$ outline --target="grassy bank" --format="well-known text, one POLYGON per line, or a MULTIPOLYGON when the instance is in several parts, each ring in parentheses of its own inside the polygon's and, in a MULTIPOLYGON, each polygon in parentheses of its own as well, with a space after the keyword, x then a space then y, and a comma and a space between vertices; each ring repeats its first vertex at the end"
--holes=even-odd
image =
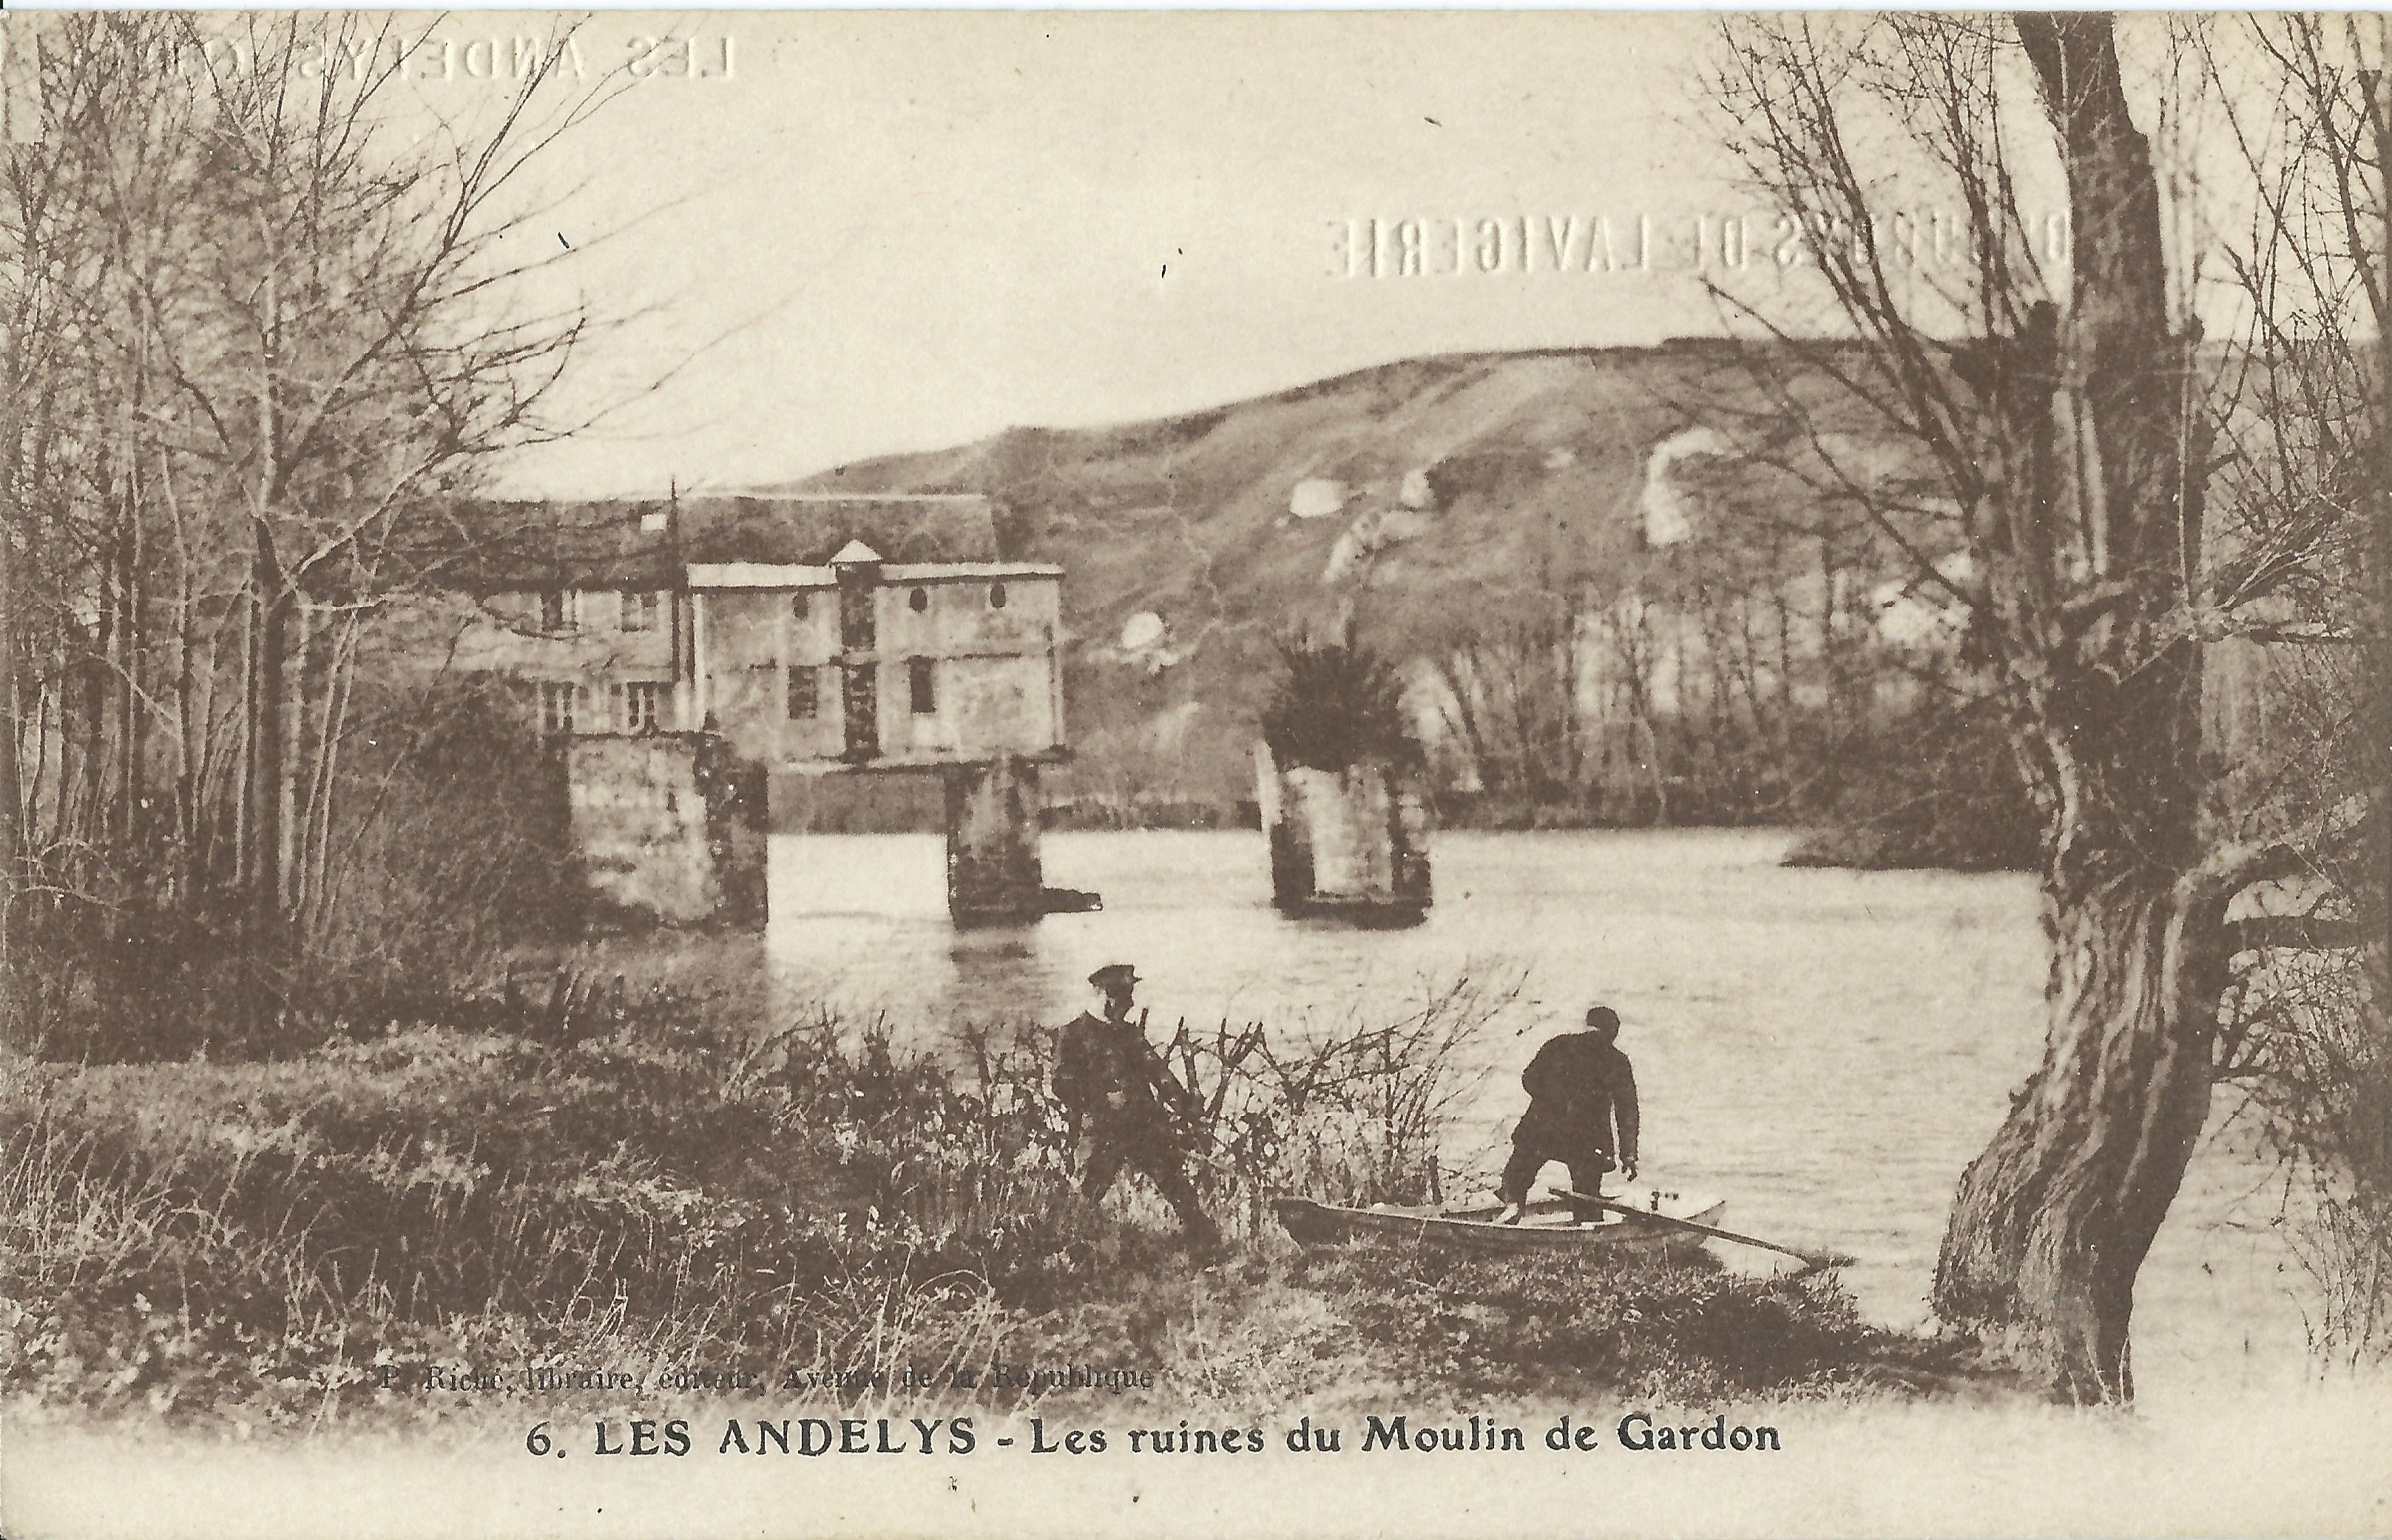
MULTIPOLYGON (((1931 1346, 1868 1328, 1833 1278, 1746 1280, 1705 1261, 1498 1262, 1406 1249, 1303 1254, 1255 1222, 1259 1192, 1291 1183, 1398 1197, 1410 1155, 1386 1145, 1393 1120, 1346 1116, 1388 1089, 1299 1085, 1295 1104, 1224 1094, 1238 1129, 1216 1142, 1205 1179, 1236 1239, 1221 1256, 1191 1259, 1142 1187, 1092 1209, 1069 1195, 1070 1143, 1046 1086, 1042 1043, 978 1041, 934 1061, 825 1018, 760 1041, 660 1011, 610 1024, 532 1019, 537 1035, 395 1024, 271 1063, 64 1065, 12 1054, 0 1064, 0 1390, 23 1413, 143 1417, 218 1429, 458 1422, 461 1399, 422 1390, 427 1369, 622 1370, 650 1388, 674 1367, 744 1371, 769 1404, 968 1400, 1003 1409, 1036 1393, 991 1384, 907 1390, 905 1368, 1063 1364, 1151 1371, 1154 1405, 1521 1402, 1613 1390, 1662 1404, 1916 1389, 1951 1367, 1931 1346)), ((543 1407, 654 1406, 645 1390, 540 1393, 543 1407)), ((522 1392, 502 1389, 474 1401, 519 1416, 522 1392)))

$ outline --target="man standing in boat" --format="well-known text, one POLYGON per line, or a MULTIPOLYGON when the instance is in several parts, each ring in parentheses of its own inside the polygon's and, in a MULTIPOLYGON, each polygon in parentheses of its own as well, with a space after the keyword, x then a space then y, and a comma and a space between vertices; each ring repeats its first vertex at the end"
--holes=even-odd
MULTIPOLYGON (((1585 1031, 1563 1034, 1547 1041, 1533 1057, 1521 1077, 1531 1103, 1514 1131, 1514 1149, 1502 1174, 1498 1193, 1505 1206, 1498 1222, 1519 1223, 1531 1185, 1548 1161, 1566 1164, 1574 1191, 1599 1195, 1601 1177, 1616 1168, 1632 1181, 1636 1173, 1640 1115, 1632 1065, 1616 1044, 1621 1023, 1614 1010, 1599 1005, 1588 1010, 1585 1031)), ((1574 1211, 1581 1222, 1599 1218, 1599 1210, 1581 1206, 1574 1211)))
POLYGON ((1145 1038, 1142 1024, 1128 1016, 1139 977, 1130 964, 1114 962, 1088 975, 1100 999, 1062 1028, 1054 1081, 1055 1093, 1070 1116, 1074 1140, 1086 1139, 1082 1194, 1090 1204, 1103 1198, 1125 1164, 1146 1174, 1174 1208, 1190 1243, 1207 1249, 1219 1242, 1216 1227, 1202 1208, 1188 1176, 1167 1103, 1185 1093, 1159 1063, 1145 1038))

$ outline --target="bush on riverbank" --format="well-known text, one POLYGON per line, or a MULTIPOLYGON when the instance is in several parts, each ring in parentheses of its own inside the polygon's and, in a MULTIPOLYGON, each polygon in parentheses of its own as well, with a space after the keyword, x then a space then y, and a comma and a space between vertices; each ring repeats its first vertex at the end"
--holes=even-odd
POLYGON ((525 939, 575 931, 591 917, 568 853, 563 763, 552 749, 521 728, 527 709, 505 682, 448 683, 439 688, 364 692, 358 712, 377 724, 342 755, 331 822, 319 830, 311 897, 285 918, 287 945, 266 954, 253 948, 245 896, 219 851, 196 855, 152 844, 115 855, 52 852, 34 864, 9 910, 9 968, 0 975, 0 1044, 41 1059, 99 1063, 276 1057, 305 1050, 337 1031, 337 1016, 441 1006, 463 998, 525 939))
POLYGON ((2039 820, 2029 804, 1993 700, 1970 698, 1926 710, 1893 735, 1847 752, 1838 765, 1839 788, 1823 811, 1816 831, 1787 855, 1788 866, 1873 869, 1922 868, 1975 871, 2034 869, 2038 860, 2039 820))

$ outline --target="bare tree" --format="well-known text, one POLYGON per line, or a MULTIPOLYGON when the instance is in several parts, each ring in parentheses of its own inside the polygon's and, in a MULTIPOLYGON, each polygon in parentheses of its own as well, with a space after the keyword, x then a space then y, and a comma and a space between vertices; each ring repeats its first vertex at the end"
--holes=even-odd
POLYGON ((1583 791, 1587 740, 1580 706, 1584 620, 1563 595, 1523 591, 1503 616, 1476 621, 1427 658, 1441 717, 1486 796, 1500 806, 1516 810, 1560 807, 1583 791))
POLYGON ((501 531, 458 523, 453 509, 494 457, 564 429, 550 404, 592 320, 581 305, 540 306, 521 281, 561 253, 520 237, 556 199, 530 170, 624 86, 619 74, 586 82, 569 33, 526 59, 486 113, 451 122, 406 88, 407 23, 356 15, 210 18, 127 15, 65 18, 42 34, 46 133, 12 154, 5 219, 25 258, 9 292, 7 513, 13 586, 48 602, 6 617, 10 648, 30 664, 12 671, 10 834, 63 894, 109 906, 170 904, 188 915, 231 912, 263 1006, 330 904, 332 836, 362 654, 394 605, 501 531))
MULTIPOLYGON (((1808 425, 1817 474, 1866 509, 1885 539, 1913 555, 1917 580, 1961 606, 2042 827, 2043 920, 2050 943, 2044 1057, 1957 1191, 1935 1280, 1938 1312, 1996 1342, 2065 1400, 2131 1395, 2129 1325, 2136 1275, 2177 1191, 2212 1102, 2212 1051, 2239 937, 2228 908, 2257 882, 2318 869, 2317 842, 2345 837, 2357 820, 2346 808, 2308 842, 2238 838, 2212 816, 2202 700, 2204 648, 2246 622, 2262 589, 2232 573, 2315 569, 2331 520, 2215 545, 2210 502, 2217 415, 2187 253, 2172 250, 2158 158, 2135 115, 2110 18, 2023 14, 2008 20, 1948 16, 1733 22, 1713 86, 1735 150, 1762 191, 1800 222, 1819 315, 1857 344, 1799 349, 1803 385, 1780 392, 1788 416, 1808 425), (1902 449, 1902 470, 1858 464, 1819 424, 1827 412, 1902 449), (1930 252, 1890 219, 1889 198, 1955 220, 1957 238, 1930 252), (1935 561, 1939 546, 1967 551, 1966 567, 1935 561)), ((1790 344, 1795 313, 1743 301, 1743 312, 1790 344)))
POLYGON ((2212 130, 2238 192, 2212 244, 2242 324, 2233 339, 2216 492, 2245 558, 2230 563, 2222 580, 2255 596, 2236 663, 2248 683, 2250 725, 2229 779, 2231 803, 2252 833, 2293 841, 2313 852, 2320 878, 2308 912, 2251 921, 2216 1057, 2221 1076, 2245 1086, 2268 1136, 2308 1190, 2294 1245, 2323 1287, 2313 1345, 2353 1360, 2392 1348, 2392 920, 2385 903, 2392 855, 2392 210, 2384 172, 2392 154, 2392 90, 2385 76, 2386 19, 2283 15, 2191 28, 2189 49, 2218 106, 2212 130), (2355 840, 2330 837, 2354 803, 2373 809, 2355 840), (2314 548, 2319 559, 2294 563, 2278 554, 2314 548))

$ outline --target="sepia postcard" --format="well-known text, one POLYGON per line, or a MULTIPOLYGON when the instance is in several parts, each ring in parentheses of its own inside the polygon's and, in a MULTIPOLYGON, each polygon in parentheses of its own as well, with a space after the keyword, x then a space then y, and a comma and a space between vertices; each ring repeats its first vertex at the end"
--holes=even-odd
POLYGON ((2353 13, 116 11, 0 16, 0 1530, 12 1536, 2381 1535, 2392 1531, 2392 88, 2385 19, 2353 13))

